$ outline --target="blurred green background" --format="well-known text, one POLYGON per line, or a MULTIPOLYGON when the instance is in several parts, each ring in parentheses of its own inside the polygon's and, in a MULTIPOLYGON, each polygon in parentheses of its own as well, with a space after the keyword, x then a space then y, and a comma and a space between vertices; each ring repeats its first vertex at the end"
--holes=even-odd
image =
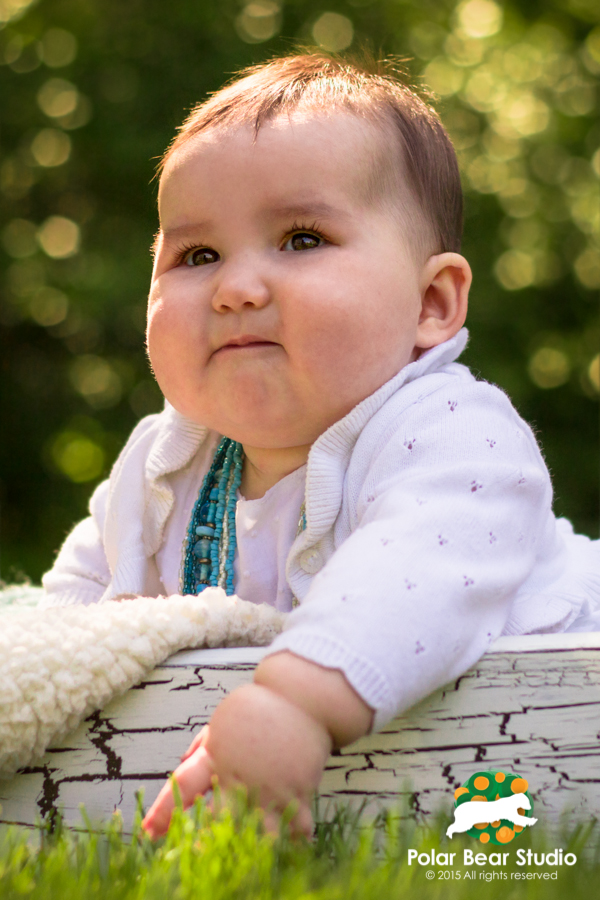
POLYGON ((107 472, 132 427, 141 416, 161 409, 161 396, 149 372, 144 353, 145 298, 151 270, 150 245, 156 228, 154 166, 187 110, 242 66, 289 51, 297 40, 337 52, 369 46, 375 54, 405 57, 412 78, 431 87, 459 154, 466 196, 465 250, 475 274, 470 313, 471 343, 464 359, 483 377, 507 390, 521 414, 534 426, 554 478, 557 513, 570 517, 579 531, 598 537, 600 344, 598 293, 600 285, 600 166, 597 77, 600 72, 600 4, 595 0, 549 0, 497 3, 492 0, 331 0, 307 3, 302 0, 33 0, 0 0, 0 251, 2 399, 1 483, 2 579, 40 578, 72 524, 85 515, 90 491, 107 472))

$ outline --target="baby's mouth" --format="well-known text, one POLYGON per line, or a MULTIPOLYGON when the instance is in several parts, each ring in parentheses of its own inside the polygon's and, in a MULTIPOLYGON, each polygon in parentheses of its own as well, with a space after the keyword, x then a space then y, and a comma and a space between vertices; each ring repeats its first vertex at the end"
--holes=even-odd
POLYGON ((279 346, 276 342, 270 341, 256 335, 245 335, 232 339, 216 350, 214 354, 220 354, 232 351, 243 351, 256 350, 279 346))

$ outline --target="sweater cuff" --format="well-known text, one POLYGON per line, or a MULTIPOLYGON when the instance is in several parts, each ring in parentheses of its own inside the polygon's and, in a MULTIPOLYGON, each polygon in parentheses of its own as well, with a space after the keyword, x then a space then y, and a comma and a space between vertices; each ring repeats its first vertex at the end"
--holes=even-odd
POLYGON ((324 667, 341 670, 348 682, 365 703, 375 711, 373 726, 370 733, 374 733, 385 725, 395 714, 391 689, 383 673, 366 658, 355 653, 343 644, 318 632, 307 630, 298 631, 290 629, 281 633, 268 648, 266 656, 286 650, 324 667))
POLYGON ((91 590, 87 591, 79 587, 75 589, 47 592, 45 592, 38 605, 38 609, 46 609, 56 607, 64 607, 76 605, 90 605, 98 602, 101 595, 98 591, 91 590))

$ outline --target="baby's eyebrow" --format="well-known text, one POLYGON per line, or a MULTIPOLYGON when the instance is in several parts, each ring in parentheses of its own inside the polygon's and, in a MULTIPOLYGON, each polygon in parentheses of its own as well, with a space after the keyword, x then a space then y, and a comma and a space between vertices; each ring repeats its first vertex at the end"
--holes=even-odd
POLYGON ((200 221, 190 224, 188 224, 165 229, 160 228, 157 236, 157 240, 161 234, 166 241, 175 241, 178 239, 184 238, 188 235, 192 235, 205 230, 213 224, 208 221, 200 221))
POLYGON ((298 203, 265 207, 265 213, 270 216, 274 216, 279 218, 313 216, 328 218, 351 218, 351 213, 338 207, 333 206, 323 201, 314 201, 316 202, 298 203))
MULTIPOLYGON (((352 214, 348 211, 323 201, 309 201, 277 205, 265 205, 262 210, 262 215, 265 220, 274 218, 279 219, 307 217, 347 219, 352 218, 352 214)), ((193 236, 210 230, 213 226, 213 221, 206 220, 159 230, 158 238, 161 234, 168 243, 183 239, 188 235, 193 236)))

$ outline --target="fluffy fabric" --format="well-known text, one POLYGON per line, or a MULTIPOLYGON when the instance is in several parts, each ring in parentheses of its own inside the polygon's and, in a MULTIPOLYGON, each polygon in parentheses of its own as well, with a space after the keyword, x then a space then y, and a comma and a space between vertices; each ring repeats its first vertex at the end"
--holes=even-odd
POLYGON ((34 608, 44 592, 30 588, 11 588, 3 591, 0 597, 2 612, 0 635, 0 775, 7 776, 41 756, 49 746, 61 740, 87 716, 139 682, 157 665, 174 653, 185 648, 268 645, 282 628, 285 616, 270 606, 253 604, 225 594, 221 588, 208 588, 199 597, 138 598, 109 603, 40 609, 34 608))

